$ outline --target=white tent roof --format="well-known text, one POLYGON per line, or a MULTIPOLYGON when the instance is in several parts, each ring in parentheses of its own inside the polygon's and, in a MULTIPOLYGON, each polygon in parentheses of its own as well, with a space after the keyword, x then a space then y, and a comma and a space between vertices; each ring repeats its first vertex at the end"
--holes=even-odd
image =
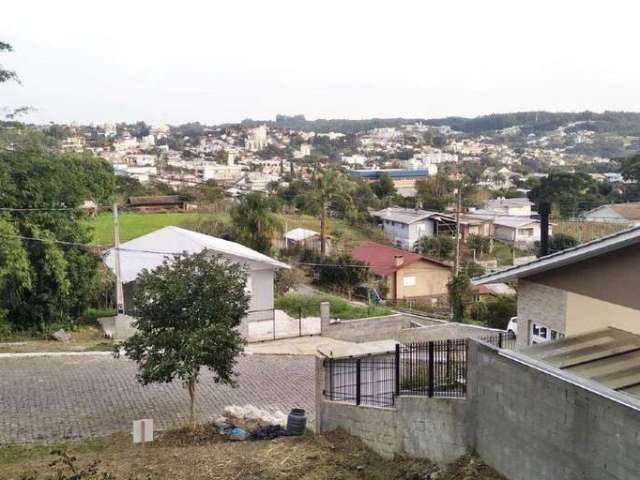
POLYGON ((319 235, 319 233, 312 230, 301 228, 295 228, 295 229, 288 231, 284 236, 286 239, 294 241, 302 241, 319 235))
MULTIPOLYGON (((151 270, 161 265, 165 259, 172 259, 174 254, 186 253, 191 254, 198 253, 205 249, 221 254, 228 259, 244 263, 252 270, 257 270, 271 268, 290 268, 287 264, 278 261, 240 244, 173 226, 168 226, 127 242, 121 243, 120 248, 120 258, 122 282, 127 283, 134 280, 143 269, 151 270)), ((104 256, 104 262, 111 270, 115 272, 115 257, 113 249, 109 249, 104 256)))

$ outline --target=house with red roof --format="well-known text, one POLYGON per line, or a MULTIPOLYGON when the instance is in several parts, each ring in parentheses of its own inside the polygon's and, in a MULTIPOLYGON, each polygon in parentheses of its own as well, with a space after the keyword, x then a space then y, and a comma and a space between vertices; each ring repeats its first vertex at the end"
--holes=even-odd
POLYGON ((447 294, 447 285, 451 277, 451 266, 447 263, 415 253, 373 242, 366 241, 358 244, 351 252, 352 257, 369 265, 371 271, 385 282, 388 288, 387 299, 393 301, 405 299, 418 299, 435 298, 447 294))

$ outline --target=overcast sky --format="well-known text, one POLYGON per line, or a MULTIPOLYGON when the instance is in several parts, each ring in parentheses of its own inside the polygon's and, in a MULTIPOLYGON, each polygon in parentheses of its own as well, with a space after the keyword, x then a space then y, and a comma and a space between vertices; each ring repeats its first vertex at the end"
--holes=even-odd
POLYGON ((296 0, 149 1, 133 0, 89 1, 13 0, 0 8, 0 40, 13 44, 15 52, 0 55, 0 63, 19 72, 23 85, 0 85, 0 105, 31 105, 38 109, 26 119, 37 122, 91 122, 144 120, 152 124, 197 121, 209 123, 234 122, 246 118, 271 119, 277 114, 305 114, 307 118, 433 117, 544 109, 553 111, 606 110, 640 111, 640 63, 638 59, 638 24, 640 1, 481 0, 459 1, 296 0))

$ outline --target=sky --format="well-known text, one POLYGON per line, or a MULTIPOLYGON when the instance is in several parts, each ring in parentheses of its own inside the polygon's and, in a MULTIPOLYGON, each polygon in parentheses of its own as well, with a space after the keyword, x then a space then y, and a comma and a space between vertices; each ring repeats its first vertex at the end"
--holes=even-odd
POLYGON ((0 54, 0 64, 18 72, 23 84, 0 85, 0 106, 33 106, 36 110, 24 119, 31 122, 94 123, 143 120, 152 124, 198 121, 209 124, 236 122, 246 118, 272 120, 276 114, 304 114, 308 119, 335 118, 478 116, 493 113, 532 110, 567 111, 640 110, 640 64, 638 60, 637 20, 640 16, 640 1, 508 0, 384 1, 372 0, 241 0, 195 1, 133 0, 87 1, 13 0, 0 9, 0 40, 12 44, 15 52, 0 54))

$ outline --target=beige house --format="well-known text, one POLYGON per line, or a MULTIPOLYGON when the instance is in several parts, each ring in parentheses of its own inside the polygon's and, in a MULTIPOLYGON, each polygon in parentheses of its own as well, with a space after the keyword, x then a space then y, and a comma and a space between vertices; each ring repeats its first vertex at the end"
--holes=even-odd
POLYGON ((447 294, 447 285, 451 277, 451 266, 446 263, 407 251, 373 242, 362 242, 351 251, 352 257, 369 265, 371 271, 385 281, 388 288, 387 299, 392 300, 432 298, 447 294))
POLYGON ((518 280, 518 347, 600 330, 611 327, 640 335, 640 226, 602 238, 499 272, 478 277, 473 280, 474 285, 518 280))

